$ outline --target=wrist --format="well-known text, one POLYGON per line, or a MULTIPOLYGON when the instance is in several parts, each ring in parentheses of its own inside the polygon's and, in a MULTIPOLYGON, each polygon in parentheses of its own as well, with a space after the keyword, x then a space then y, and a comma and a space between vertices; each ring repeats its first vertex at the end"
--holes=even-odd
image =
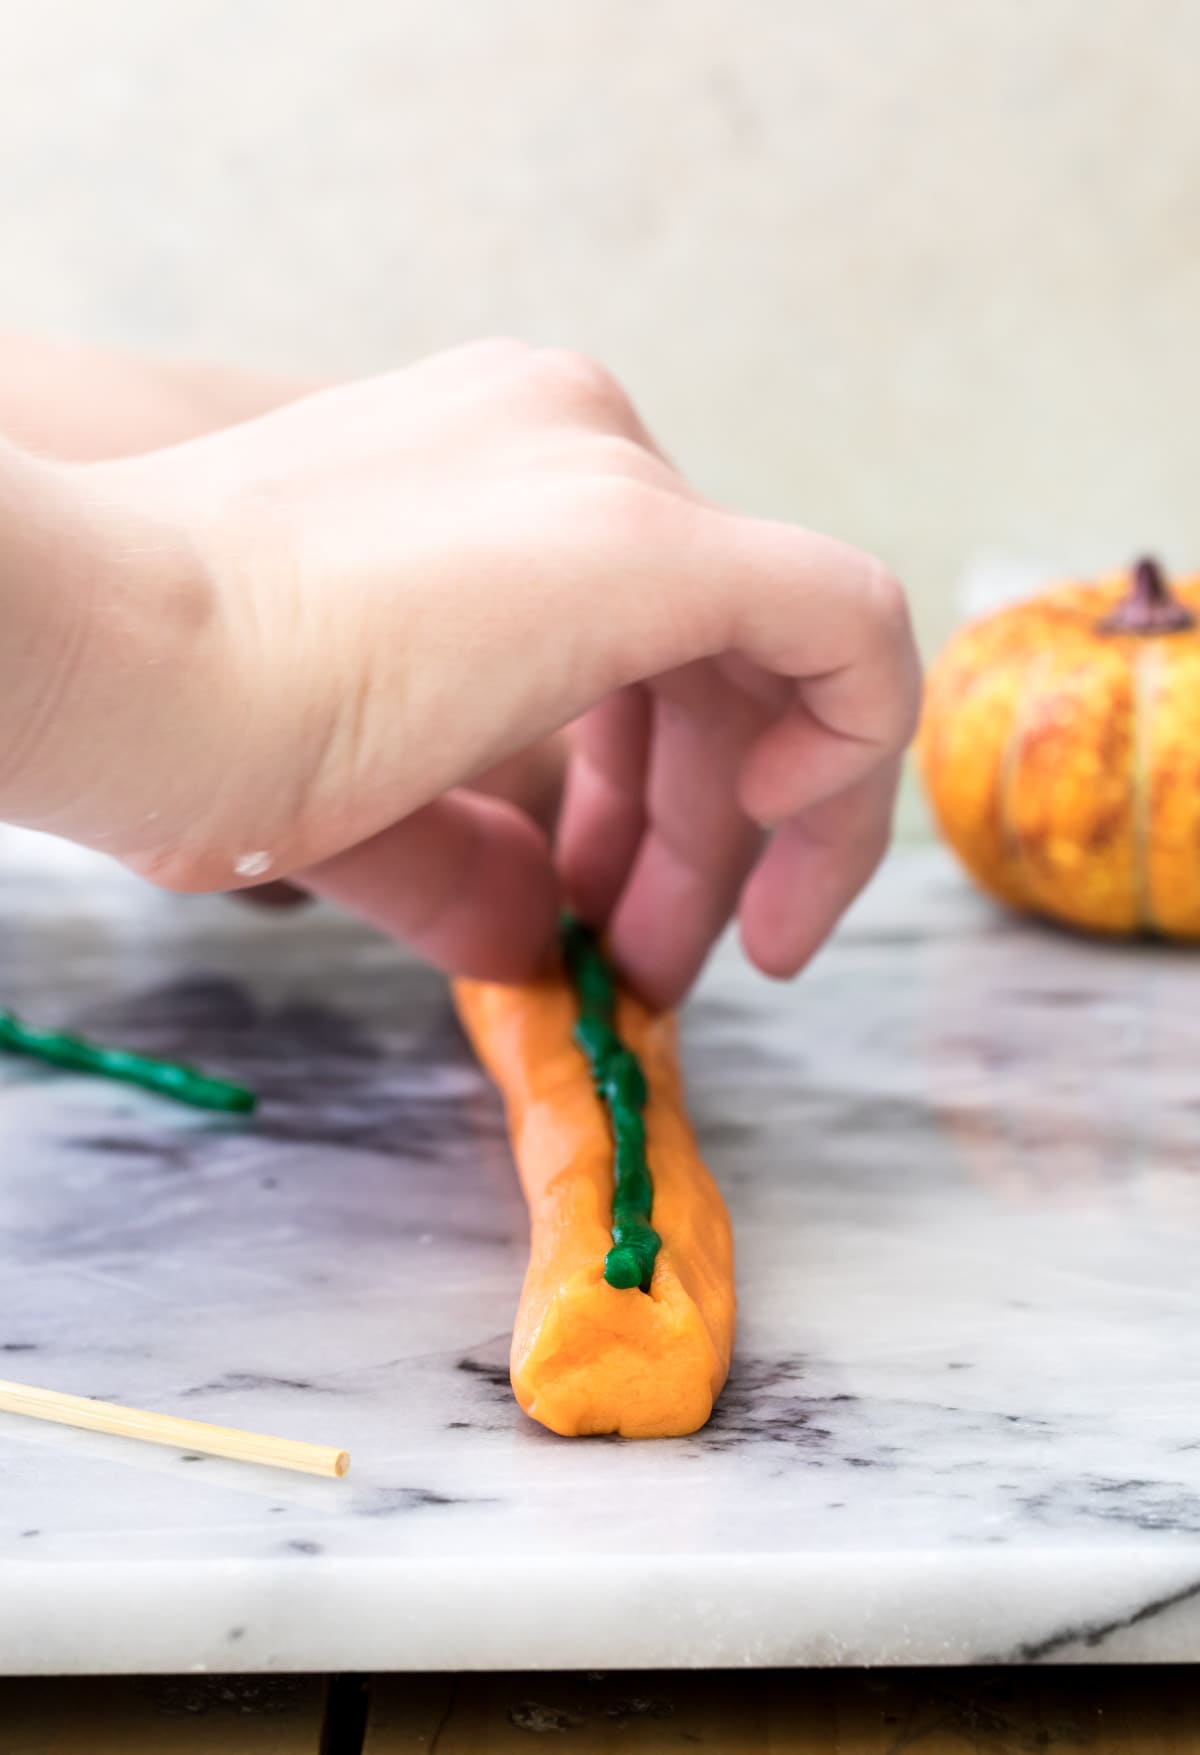
POLYGON ((211 593, 178 532, 139 512, 126 466, 55 465, 0 443, 0 817, 128 856, 153 818, 163 756, 165 719, 187 665, 189 649, 210 618, 211 593))
POLYGON ((91 619, 95 579, 81 508, 62 471, 5 443, 0 451, 0 818, 28 822, 36 818, 54 784, 47 772, 47 750, 60 742, 63 697, 91 619))

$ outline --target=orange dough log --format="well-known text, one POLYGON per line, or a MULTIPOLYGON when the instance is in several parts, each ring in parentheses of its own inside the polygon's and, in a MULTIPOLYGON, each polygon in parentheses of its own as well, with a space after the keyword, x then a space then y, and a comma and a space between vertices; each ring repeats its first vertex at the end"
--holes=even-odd
POLYGON ((512 1145, 530 1216, 530 1258, 514 1329, 510 1366, 514 1393, 525 1413, 557 1433, 569 1436, 615 1433, 638 1438, 682 1436, 703 1426, 726 1379, 732 1350, 736 1312, 731 1225, 718 1188, 702 1161, 684 1109, 673 1016, 652 1014, 630 994, 620 994, 616 1020, 618 1035, 641 1061, 650 1093, 645 1113, 647 1156, 654 1188, 653 1225, 663 1239, 649 1292, 613 1289, 603 1278, 604 1258, 611 1243, 614 1153, 608 1118, 572 1032, 578 1005, 565 975, 556 974, 520 987, 461 981, 454 983, 455 1005, 476 1053, 504 1096, 512 1145))

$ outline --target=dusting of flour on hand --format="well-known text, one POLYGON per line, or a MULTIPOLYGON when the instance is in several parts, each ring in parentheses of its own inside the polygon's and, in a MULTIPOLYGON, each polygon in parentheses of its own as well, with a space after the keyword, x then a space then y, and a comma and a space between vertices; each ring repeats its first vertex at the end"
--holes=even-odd
POLYGON ((265 851, 254 851, 241 856, 235 861, 234 870, 239 877, 260 877, 270 870, 272 862, 270 854, 265 851))

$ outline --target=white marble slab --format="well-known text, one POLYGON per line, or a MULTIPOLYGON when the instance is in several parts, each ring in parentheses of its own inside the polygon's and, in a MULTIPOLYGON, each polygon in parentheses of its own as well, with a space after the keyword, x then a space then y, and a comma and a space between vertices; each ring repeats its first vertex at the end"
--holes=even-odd
POLYGON ((0 1004, 244 1077, 266 1100, 252 1127, 192 1114, 131 1091, 7 1061, 0 1068, 0 1375, 349 1447, 355 1468, 343 1484, 268 1473, 18 1421, 0 1420, 0 1669, 6 1672, 1156 1660, 1200 1654, 1200 962, 1185 953, 1085 943, 993 914, 934 852, 898 855, 802 985, 772 988, 723 952, 687 1015, 694 1114, 736 1220, 742 1308, 738 1363, 716 1419, 695 1439, 652 1444, 559 1441, 526 1421, 510 1400, 503 1362, 524 1259, 523 1219, 496 1102, 464 1052, 438 979, 332 915, 265 919, 228 902, 160 897, 90 861, 0 845, 0 1004))

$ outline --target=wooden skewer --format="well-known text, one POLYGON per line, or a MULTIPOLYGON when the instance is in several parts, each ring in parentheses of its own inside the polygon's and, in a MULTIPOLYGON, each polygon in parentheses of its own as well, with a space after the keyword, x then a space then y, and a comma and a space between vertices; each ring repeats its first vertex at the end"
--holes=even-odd
POLYGON ((341 1449, 232 1429, 0 1380, 0 1411, 206 1454, 329 1477, 344 1477, 350 1466, 350 1455, 341 1449))

